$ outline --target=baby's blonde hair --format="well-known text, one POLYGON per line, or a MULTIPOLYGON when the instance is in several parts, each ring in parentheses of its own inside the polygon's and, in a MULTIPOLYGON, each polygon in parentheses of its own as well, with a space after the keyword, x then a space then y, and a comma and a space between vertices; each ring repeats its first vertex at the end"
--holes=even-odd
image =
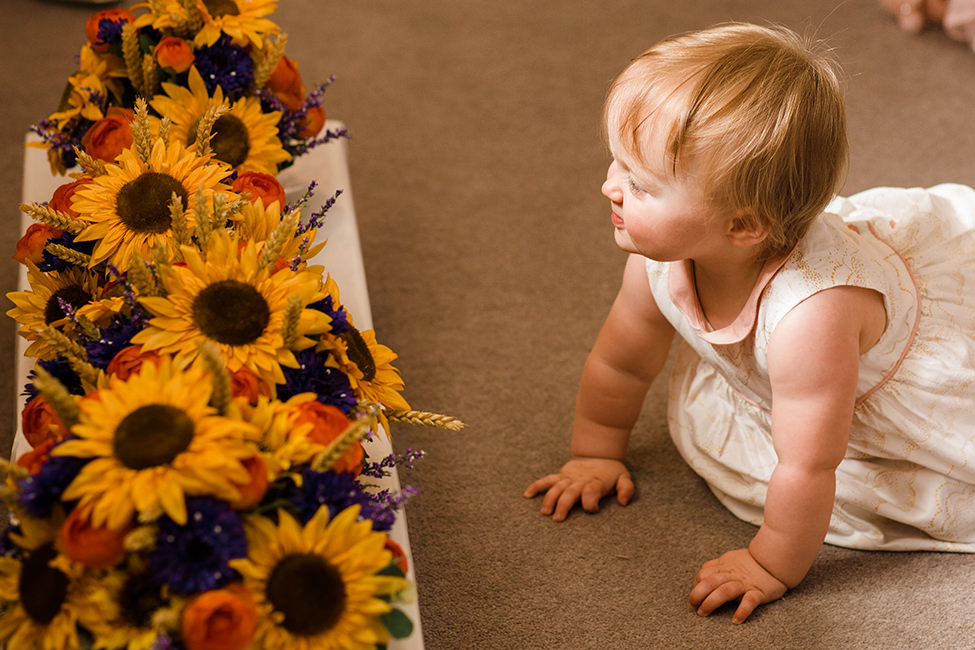
POLYGON ((662 153, 673 178, 686 178, 690 172, 712 207, 731 211, 767 231, 763 252, 769 257, 790 250, 843 183, 848 151, 844 106, 836 65, 821 45, 805 40, 786 28, 738 24, 726 24, 673 37, 652 47, 629 64, 612 85, 605 106, 605 123, 612 146, 618 147, 638 165, 653 170, 662 153), (650 151, 651 130, 664 129, 667 151, 650 151))

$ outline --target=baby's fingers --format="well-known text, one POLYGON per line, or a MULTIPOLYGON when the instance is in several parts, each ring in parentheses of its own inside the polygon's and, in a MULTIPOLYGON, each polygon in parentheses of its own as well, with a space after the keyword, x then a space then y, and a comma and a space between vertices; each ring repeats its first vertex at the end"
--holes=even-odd
POLYGON ((579 501, 583 488, 579 483, 573 482, 566 485, 558 499, 553 516, 553 520, 557 522, 564 521, 567 517, 574 504, 579 501))
MULTIPOLYGON (((702 616, 707 616, 723 604, 741 597, 745 592, 743 585, 736 581, 722 582, 717 587, 710 591, 697 608, 697 613, 702 616)), ((705 583, 701 582, 695 589, 695 591, 705 583)), ((693 591, 692 592, 692 604, 694 604, 693 591)), ((754 609, 754 605, 749 612, 754 609)))
POLYGON ((759 605, 763 602, 760 594, 753 590, 747 592, 742 596, 741 601, 732 619, 733 624, 740 624, 744 622, 759 605))
POLYGON ((557 474, 551 474, 549 475, 537 480, 530 484, 523 494, 524 497, 529 498, 533 497, 540 493, 548 490, 562 479, 561 475, 557 474))
POLYGON ((632 498, 635 492, 635 486, 629 474, 623 474, 618 479, 616 485, 617 499, 619 504, 624 506, 627 505, 632 498))

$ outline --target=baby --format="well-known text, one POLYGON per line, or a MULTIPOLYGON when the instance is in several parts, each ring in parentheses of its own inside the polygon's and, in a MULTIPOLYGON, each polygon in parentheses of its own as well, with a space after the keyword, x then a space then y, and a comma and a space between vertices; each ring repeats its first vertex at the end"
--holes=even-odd
POLYGON ((824 541, 858 549, 975 551, 975 190, 959 185, 941 185, 927 190, 881 188, 838 199, 847 157, 844 107, 835 66, 819 47, 784 29, 732 23, 666 40, 635 59, 614 82, 606 102, 605 119, 613 159, 601 192, 609 199, 616 243, 629 254, 620 290, 585 365, 578 394, 569 461, 558 472, 531 483, 524 496, 543 494, 542 512, 561 522, 576 503, 593 513, 602 497, 614 491, 621 505, 630 502, 635 487, 623 462, 629 436, 649 387, 664 365, 675 331, 683 340, 670 381, 669 428, 679 452, 733 514, 760 527, 750 544, 702 565, 689 596, 701 616, 728 602, 740 600, 732 620, 741 624, 758 606, 778 598, 804 578, 824 541))

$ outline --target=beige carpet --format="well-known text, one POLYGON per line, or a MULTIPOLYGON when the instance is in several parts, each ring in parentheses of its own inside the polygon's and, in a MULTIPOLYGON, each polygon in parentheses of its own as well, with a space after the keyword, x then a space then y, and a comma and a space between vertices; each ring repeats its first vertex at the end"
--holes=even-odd
MULTIPOLYGON (((599 118, 605 86, 628 59, 667 34, 731 19, 780 23, 830 37, 847 72, 852 150, 847 193, 877 185, 925 185, 948 180, 975 184, 975 54, 933 30, 914 38, 903 33, 871 0, 373 0, 358 2, 283 1, 274 19, 289 33, 288 51, 308 81, 338 75, 327 97, 329 116, 344 120, 354 135, 350 148, 352 181, 376 328, 380 339, 398 351, 411 405, 461 416, 470 426, 459 435, 399 427, 394 444, 423 448, 428 454, 417 470, 400 476, 423 491, 408 508, 426 645, 430 650, 580 648, 975 648, 975 556, 871 553, 827 547, 803 584, 741 626, 732 626, 728 607, 706 620, 695 616, 685 600, 699 564, 748 541, 755 530, 727 513, 676 454, 665 430, 663 384, 654 387, 633 438, 630 460, 639 493, 627 509, 610 505, 595 517, 578 514, 556 526, 520 495, 527 483, 564 461, 578 374, 617 287, 625 256, 613 245, 606 201, 598 194, 608 160, 601 144, 599 118)), ((0 0, 0 86, 5 94, 0 125, 0 196, 4 197, 0 250, 12 251, 18 234, 22 139, 28 125, 53 111, 80 44, 88 8, 25 0, 0 0)), ((11 362, 0 376, 0 420, 7 435, 15 422, 11 362)), ((5 254, 0 256, 0 289, 15 289, 15 263, 5 254)), ((13 350, 14 326, 0 328, 1 349, 13 350)))

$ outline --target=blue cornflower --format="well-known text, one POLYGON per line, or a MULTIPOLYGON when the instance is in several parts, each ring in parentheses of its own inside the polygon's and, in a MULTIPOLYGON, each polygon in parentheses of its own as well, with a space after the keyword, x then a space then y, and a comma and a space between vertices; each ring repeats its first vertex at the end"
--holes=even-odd
POLYGON ((115 317, 109 326, 101 330, 101 337, 96 340, 84 342, 85 347, 90 363, 99 369, 105 369, 119 351, 128 346, 133 336, 146 327, 147 318, 140 311, 135 310, 132 316, 128 317, 120 315, 115 317))
MULTIPOLYGON (((71 368, 70 363, 65 357, 59 354, 54 359, 37 361, 37 365, 56 379, 72 394, 83 395, 84 391, 80 378, 75 371, 71 368)), ((22 394, 27 396, 27 403, 39 394, 33 382, 37 375, 33 368, 28 374, 28 382, 25 386, 22 394)))
POLYGON ((314 392, 319 402, 336 406, 347 415, 351 414, 358 404, 347 376, 338 369, 327 366, 328 352, 317 352, 312 349, 307 349, 294 354, 300 367, 294 368, 282 367, 286 382, 277 386, 278 397, 282 400, 286 400, 295 395, 305 392, 314 392))
POLYGON ((323 504, 328 507, 331 518, 339 512, 355 504, 360 506, 360 519, 370 519, 375 530, 385 531, 390 529, 395 519, 395 512, 389 511, 371 495, 364 490, 353 474, 345 472, 339 473, 330 471, 320 472, 306 468, 302 473, 302 487, 290 495, 288 499, 293 506, 301 522, 307 522, 323 504))
POLYGON ((331 318, 331 332, 337 335, 349 331, 348 314, 342 305, 334 306, 334 302, 332 296, 326 296, 324 299, 308 305, 308 308, 317 310, 326 314, 331 318))
POLYGON ((114 18, 102 18, 98 24, 97 39, 103 43, 110 45, 121 44, 123 26, 128 22, 126 19, 114 18))
POLYGON ((185 525, 179 525, 167 516, 161 518, 155 547, 148 555, 150 570, 159 581, 167 585, 174 593, 191 594, 219 588, 239 576, 228 564, 230 560, 245 557, 247 553, 247 544, 244 529, 239 517, 226 502, 209 497, 192 497, 186 499, 187 521, 185 525))
POLYGON ((229 36, 223 35, 211 46, 202 46, 196 49, 194 64, 202 77, 208 92, 212 96, 217 86, 221 87, 229 99, 238 99, 253 87, 253 61, 244 48, 233 44, 229 36))
POLYGON ((92 459, 69 456, 57 456, 51 455, 43 465, 38 473, 18 482, 19 490, 17 497, 20 504, 29 516, 40 518, 49 516, 53 508, 60 500, 62 494, 82 469, 92 459))

